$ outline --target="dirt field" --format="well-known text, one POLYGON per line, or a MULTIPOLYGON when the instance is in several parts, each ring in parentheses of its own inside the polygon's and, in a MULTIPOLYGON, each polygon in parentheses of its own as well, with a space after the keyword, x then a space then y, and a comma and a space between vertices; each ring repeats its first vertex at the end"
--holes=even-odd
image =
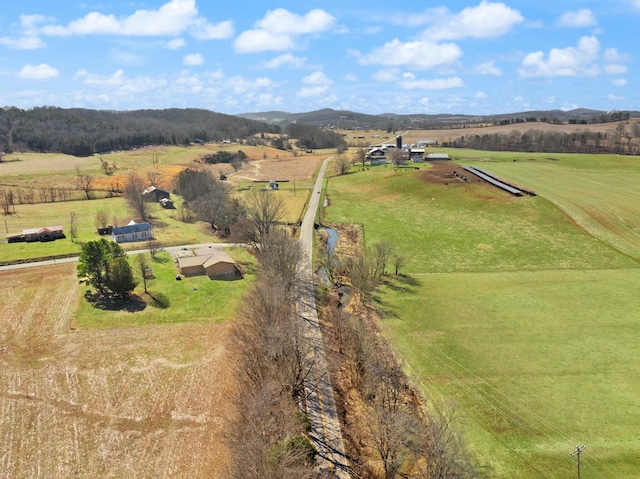
POLYGON ((284 156, 280 158, 270 157, 264 159, 250 160, 243 168, 240 172, 233 176, 233 181, 269 181, 270 179, 294 181, 294 177, 299 180, 308 180, 312 179, 321 162, 325 159, 327 155, 308 155, 295 157, 291 156, 284 156))
POLYGON ((226 419, 232 414, 233 376, 229 365, 233 363, 225 346, 228 326, 223 324, 183 324, 125 328, 76 329, 73 324, 73 311, 82 292, 75 275, 75 264, 0 273, 4 293, 0 298, 0 478, 135 477, 224 478, 227 454, 224 444, 226 419))

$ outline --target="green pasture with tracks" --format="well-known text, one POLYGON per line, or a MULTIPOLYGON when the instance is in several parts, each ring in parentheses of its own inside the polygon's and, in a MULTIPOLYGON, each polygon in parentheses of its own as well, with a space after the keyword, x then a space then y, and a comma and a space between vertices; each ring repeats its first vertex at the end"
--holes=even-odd
POLYGON ((460 423, 481 463, 487 466, 489 478, 564 478, 576 475, 575 460, 570 454, 577 444, 587 444, 582 460, 582 477, 634 478, 640 470, 640 386, 636 372, 640 358, 640 232, 638 228, 640 200, 640 161, 633 157, 500 153, 448 150, 459 163, 473 164, 539 193, 536 197, 515 197, 477 181, 440 184, 428 181, 425 163, 417 170, 400 170, 389 167, 353 168, 354 173, 328 180, 329 205, 324 212, 325 221, 363 224, 367 245, 386 239, 406 261, 402 277, 389 276, 373 300, 382 317, 381 329, 404 358, 409 373, 415 378, 429 403, 453 402, 459 406, 460 423))

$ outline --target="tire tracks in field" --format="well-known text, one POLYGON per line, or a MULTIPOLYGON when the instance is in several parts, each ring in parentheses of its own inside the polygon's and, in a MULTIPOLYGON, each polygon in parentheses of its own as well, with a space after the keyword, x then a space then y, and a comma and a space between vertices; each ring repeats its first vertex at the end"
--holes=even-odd
POLYGON ((106 424, 111 428, 124 432, 151 432, 159 429, 168 430, 200 428, 206 425, 210 421, 172 413, 136 418, 103 414, 90 410, 87 404, 79 404, 63 400, 51 398, 43 398, 34 394, 8 391, 10 392, 0 392, 0 397, 8 400, 29 402, 39 406, 48 406, 63 412, 67 416, 84 419, 89 425, 106 424))

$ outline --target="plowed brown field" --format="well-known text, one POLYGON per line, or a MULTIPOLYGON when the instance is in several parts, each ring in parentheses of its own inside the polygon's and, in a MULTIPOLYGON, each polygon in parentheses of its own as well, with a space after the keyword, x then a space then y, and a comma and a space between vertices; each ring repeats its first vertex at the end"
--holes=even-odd
POLYGON ((0 478, 62 478, 73 477, 224 478, 227 459, 225 424, 232 413, 233 380, 230 353, 225 347, 228 326, 223 324, 175 324, 125 328, 77 329, 73 328, 73 312, 82 292, 77 281, 74 264, 0 273, 4 294, 0 296, 0 478))

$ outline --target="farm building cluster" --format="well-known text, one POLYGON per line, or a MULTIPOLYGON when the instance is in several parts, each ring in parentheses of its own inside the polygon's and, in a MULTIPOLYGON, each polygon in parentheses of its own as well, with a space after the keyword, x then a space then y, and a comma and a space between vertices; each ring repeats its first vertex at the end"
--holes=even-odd
POLYGON ((436 140, 428 140, 422 139, 411 145, 402 143, 402 136, 399 135, 396 139, 396 144, 384 144, 377 146, 371 146, 367 152, 366 159, 373 165, 388 164, 387 155, 392 151, 402 151, 404 158, 414 163, 419 163, 425 161, 445 161, 450 159, 448 154, 440 153, 427 153, 427 148, 438 144, 436 140))

